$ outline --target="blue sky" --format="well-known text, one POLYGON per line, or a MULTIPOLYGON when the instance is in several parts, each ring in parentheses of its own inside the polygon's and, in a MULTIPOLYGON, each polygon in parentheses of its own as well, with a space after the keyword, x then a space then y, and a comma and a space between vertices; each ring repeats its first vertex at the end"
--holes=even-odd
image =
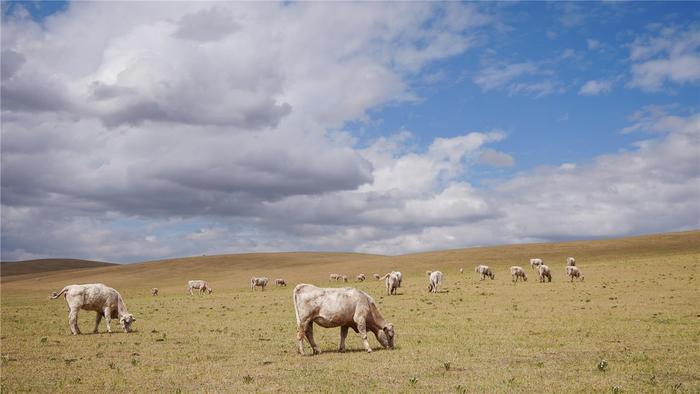
POLYGON ((288 250, 337 250, 394 254, 503 243, 599 238, 699 228, 700 213, 699 89, 700 74, 700 6, 695 2, 411 3, 129 3, 3 2, 2 258, 75 257, 127 262, 187 255, 288 250))

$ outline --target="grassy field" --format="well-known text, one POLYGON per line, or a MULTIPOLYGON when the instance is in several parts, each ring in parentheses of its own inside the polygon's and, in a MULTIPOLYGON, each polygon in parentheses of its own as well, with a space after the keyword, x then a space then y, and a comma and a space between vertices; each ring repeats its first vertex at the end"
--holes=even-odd
MULTIPOLYGON (((359 254, 291 253, 208 256, 117 266, 2 276, 1 392, 63 392, 67 391, 168 392, 300 392, 304 391, 331 392, 700 392, 700 231, 611 240, 521 245, 444 251, 392 257, 359 254), (347 341, 348 353, 336 353, 340 329, 315 329, 316 338, 324 354, 300 357, 295 350, 295 320, 291 294, 294 284, 303 282, 329 286, 328 273, 384 273, 394 268, 405 272, 404 284, 398 296, 385 296, 381 282, 349 283, 373 295, 386 319, 395 324, 397 350, 381 350, 373 335, 369 341, 377 351, 367 355, 358 336, 351 331, 347 341), (102 282, 119 290, 136 319, 134 333, 105 334, 104 322, 98 335, 70 336, 65 300, 47 300, 48 295, 68 284, 102 282), (252 274, 286 278, 290 287, 251 292, 247 283, 252 274), (553 283, 538 283, 526 262, 530 257, 542 257, 553 270, 553 283), (188 279, 206 279, 215 287, 213 295, 188 297, 184 289, 188 279), (587 280, 571 283, 564 279, 565 257, 574 255, 587 280), (427 294, 425 270, 441 270, 445 275, 442 293, 427 294), (522 265, 529 274, 529 282, 512 284, 508 271, 510 265, 522 265), (481 262, 495 269, 496 279, 481 282, 472 268, 481 262), (150 287, 160 287, 161 296, 150 297, 150 287)), ((94 313, 82 311, 79 323, 83 332, 92 332, 94 313)))

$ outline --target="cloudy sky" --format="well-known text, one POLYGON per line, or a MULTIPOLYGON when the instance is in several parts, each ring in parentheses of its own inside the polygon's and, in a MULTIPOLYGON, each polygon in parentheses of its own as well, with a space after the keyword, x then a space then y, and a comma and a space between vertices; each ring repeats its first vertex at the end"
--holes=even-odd
POLYGON ((2 2, 1 259, 67 257, 126 262, 193 255, 265 251, 351 251, 390 254, 506 243, 600 238, 700 228, 700 6, 696 3, 296 3, 80 2, 70 3, 2 2))

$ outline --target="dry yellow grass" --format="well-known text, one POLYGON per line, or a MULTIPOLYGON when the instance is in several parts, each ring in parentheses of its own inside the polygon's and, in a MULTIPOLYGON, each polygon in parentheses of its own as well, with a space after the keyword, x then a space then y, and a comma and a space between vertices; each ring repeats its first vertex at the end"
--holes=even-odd
MULTIPOLYGON (((445 251, 393 257, 357 254, 315 253, 287 253, 197 257, 129 265, 2 277, 2 392, 29 391, 262 391, 356 391, 521 392, 536 391, 613 392, 666 391, 699 392, 700 386, 700 287, 698 283, 700 231, 611 240, 506 246, 445 251), (385 317, 396 325, 398 349, 365 354, 355 333, 348 338, 349 353, 335 353, 340 330, 315 330, 323 355, 303 358, 295 353, 295 322, 290 290, 299 282, 338 286, 328 282, 328 273, 384 273, 395 268, 404 271, 406 279, 399 296, 386 297, 381 282, 349 283, 375 296, 385 317), (137 320, 135 333, 70 336, 64 299, 47 301, 48 294, 68 284, 102 282, 119 289, 137 320), (290 286, 252 293, 247 284, 252 275, 286 278, 290 286), (537 284, 526 260, 541 256, 554 272, 554 283, 537 284), (210 296, 186 296, 185 284, 188 279, 208 279, 216 291, 210 296), (587 280, 574 284, 564 280, 565 257, 574 255, 587 280), (445 274, 444 293, 427 294, 425 270, 442 270, 445 274), (480 282, 472 267, 483 262, 496 270, 496 280, 480 282), (507 271, 510 265, 523 265, 531 280, 513 285, 507 271), (161 296, 150 297, 150 287, 160 287, 161 296), (597 364, 604 359, 608 366, 599 371, 597 364)), ((95 313, 81 312, 80 323, 83 332, 91 331, 95 313)))

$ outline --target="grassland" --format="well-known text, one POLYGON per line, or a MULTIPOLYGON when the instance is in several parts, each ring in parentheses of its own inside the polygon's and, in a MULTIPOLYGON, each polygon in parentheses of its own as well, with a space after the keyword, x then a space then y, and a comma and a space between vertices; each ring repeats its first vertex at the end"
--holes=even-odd
POLYGON ((35 260, 15 261, 4 262, 0 263, 0 271, 2 276, 8 276, 26 274, 33 274, 41 272, 79 269, 80 268, 89 268, 102 267, 114 265, 111 263, 87 260, 73 259, 39 259, 35 260))
MULTIPOLYGON (((166 392, 303 392, 661 392, 700 392, 700 291, 699 280, 700 231, 611 240, 521 245, 455 250, 391 257, 359 254, 293 253, 208 256, 117 266, 2 276, 1 392, 63 392, 67 391, 166 392), (381 282, 350 283, 373 295, 385 317, 396 325, 397 349, 364 353, 360 339, 351 331, 347 354, 336 353, 339 329, 316 329, 315 336, 324 353, 318 356, 300 356, 295 353, 295 324, 290 292, 296 282, 330 285, 328 273, 385 273, 394 268, 406 274, 399 296, 384 296, 381 282), (119 333, 90 335, 70 336, 64 299, 48 301, 47 296, 67 284, 102 282, 119 289, 136 319, 134 334, 119 333), (513 284, 506 269, 515 264, 526 266, 527 258, 540 256, 553 268, 554 282, 538 284, 527 266, 530 282, 513 284), (247 284, 252 274, 286 278, 291 286, 252 293, 247 284), (186 296, 185 281, 196 278, 209 280, 216 292, 209 296, 186 296), (570 283, 563 278, 565 256, 574 255, 587 280, 570 283), (445 274, 444 292, 428 295, 424 270, 439 270, 445 274), (495 268, 496 280, 480 282, 472 268, 482 262, 495 268), (161 296, 150 297, 151 286, 161 289, 161 296), (607 368, 598 369, 599 361, 606 360, 607 368)), ((95 313, 82 312, 79 323, 84 332, 91 332, 95 313)))

